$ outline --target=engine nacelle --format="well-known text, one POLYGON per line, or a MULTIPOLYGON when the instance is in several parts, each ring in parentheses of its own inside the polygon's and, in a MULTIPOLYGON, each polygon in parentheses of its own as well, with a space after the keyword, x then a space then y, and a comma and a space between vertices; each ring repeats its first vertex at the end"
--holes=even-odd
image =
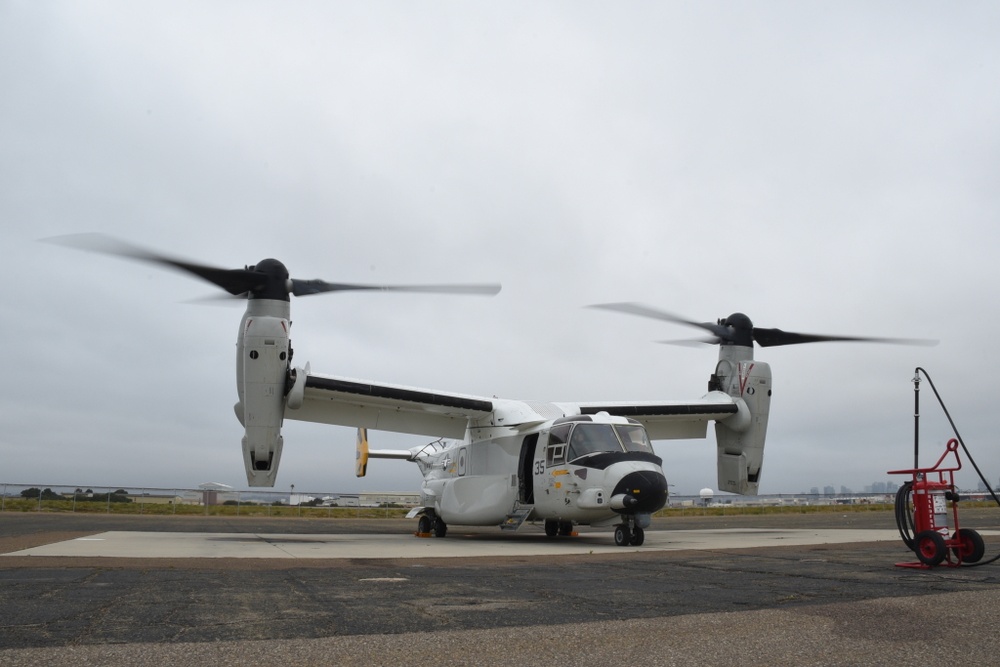
POLYGON ((310 371, 310 365, 308 362, 304 369, 296 368, 290 372, 289 378, 291 385, 287 393, 286 400, 286 408, 293 410, 297 410, 301 408, 304 402, 305 384, 310 371))
POLYGON ((240 401, 236 407, 238 415, 242 407, 242 423, 245 428, 242 446, 248 483, 251 487, 274 487, 282 449, 283 441, 280 433, 284 415, 286 379, 290 360, 289 323, 286 318, 266 316, 247 315, 244 320, 238 347, 240 357, 237 364, 240 401))
POLYGON ((724 347, 713 381, 718 383, 717 388, 725 391, 737 402, 739 411, 731 417, 716 423, 715 428, 716 432, 718 465, 718 487, 720 491, 749 495, 757 495, 762 465, 772 387, 770 367, 766 363, 749 359, 739 359, 727 354, 734 346, 724 347))

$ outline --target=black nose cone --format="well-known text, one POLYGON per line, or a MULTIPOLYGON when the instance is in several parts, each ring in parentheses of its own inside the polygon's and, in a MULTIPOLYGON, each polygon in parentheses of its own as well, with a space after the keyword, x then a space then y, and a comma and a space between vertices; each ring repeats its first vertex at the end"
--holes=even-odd
POLYGON ((612 495, 624 494, 626 498, 624 513, 652 513, 664 507, 667 501, 667 482, 663 474, 655 471, 645 470, 630 473, 623 477, 616 486, 612 495))

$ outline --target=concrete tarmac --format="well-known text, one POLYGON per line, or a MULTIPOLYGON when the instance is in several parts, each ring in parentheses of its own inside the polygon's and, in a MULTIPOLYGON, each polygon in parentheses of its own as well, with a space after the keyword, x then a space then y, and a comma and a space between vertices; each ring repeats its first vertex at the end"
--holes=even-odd
MULTIPOLYGON (((445 539, 412 537, 413 522, 307 519, 0 514, 0 665, 55 663, 82 665, 280 664, 284 665, 537 664, 609 665, 627 662, 646 665, 871 665, 910 660, 993 661, 1000 644, 994 637, 1000 597, 1000 565, 924 570, 894 567, 896 562, 916 560, 894 533, 891 512, 657 519, 641 548, 615 548, 609 530, 583 531, 577 538, 546 539, 538 527, 527 526, 512 536, 495 529, 453 529, 445 539)), ((988 558, 1000 553, 1000 510, 963 511, 963 525, 984 532, 988 558)))

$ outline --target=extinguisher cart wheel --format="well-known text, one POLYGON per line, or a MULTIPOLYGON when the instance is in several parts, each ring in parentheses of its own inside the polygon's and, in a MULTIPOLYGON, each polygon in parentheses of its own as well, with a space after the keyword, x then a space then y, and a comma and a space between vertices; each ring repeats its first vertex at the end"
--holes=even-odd
POLYGON ((984 542, 979 533, 972 529, 964 528, 960 528, 952 537, 953 546, 952 551, 958 560, 965 563, 974 563, 980 561, 984 554, 985 550, 984 542))
POLYGON ((947 555, 947 548, 945 540, 940 533, 934 530, 925 530, 914 536, 914 550, 921 563, 929 567, 934 567, 940 564, 944 560, 947 555))

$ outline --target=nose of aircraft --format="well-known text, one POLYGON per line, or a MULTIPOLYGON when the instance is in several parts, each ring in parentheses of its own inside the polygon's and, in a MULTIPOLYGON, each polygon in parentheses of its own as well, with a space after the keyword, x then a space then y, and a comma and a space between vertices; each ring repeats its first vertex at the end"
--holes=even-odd
POLYGON ((612 496, 620 494, 625 495, 624 509, 625 513, 652 513, 665 506, 667 499, 667 481, 662 473, 650 470, 629 472, 620 480, 613 491, 612 496))

